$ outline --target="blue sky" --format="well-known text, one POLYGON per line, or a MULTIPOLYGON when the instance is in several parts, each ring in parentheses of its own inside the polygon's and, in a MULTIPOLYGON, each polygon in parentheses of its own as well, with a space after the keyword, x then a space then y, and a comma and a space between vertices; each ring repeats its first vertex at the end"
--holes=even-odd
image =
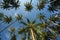
MULTIPOLYGON (((15 14, 18 14, 16 13, 21 14, 25 17, 28 17, 31 21, 35 19, 33 18, 36 18, 39 13, 39 12, 44 12, 44 13, 48 19, 48 17, 52 14, 46 9, 49 7, 45 6, 46 7, 42 10, 44 11, 40 10, 42 11, 39 11, 36 7, 38 1, 34 0, 32 2, 33 7, 34 7, 32 11, 30 12, 25 11, 24 3, 29 2, 31 1, 29 0, 20 0, 21 4, 19 5, 21 5, 16 11, 15 9, 5 10, 1 8, 0 7, 0 12, 4 13, 5 15, 9 15, 10 17, 10 15, 14 17, 15 17, 15 14)), ((7 30, 9 29, 7 29, 1 33, 2 35, 2 40, 9 40, 10 37, 8 36, 9 34, 7 30)), ((12 26, 17 28, 17 29, 22 26, 23 25, 21 25, 17 22, 13 24, 12 23, 11 28, 12 26)), ((6 26, 8 24, 4 23, 0 25, 2 28, 6 26)), ((50 5, 48 4, 47 4, 45 5, 50 5)), ((1 0, 0 1, 1 3, 1 0)), ((1 29, 1 28, 0 27, 0 29, 1 29)))

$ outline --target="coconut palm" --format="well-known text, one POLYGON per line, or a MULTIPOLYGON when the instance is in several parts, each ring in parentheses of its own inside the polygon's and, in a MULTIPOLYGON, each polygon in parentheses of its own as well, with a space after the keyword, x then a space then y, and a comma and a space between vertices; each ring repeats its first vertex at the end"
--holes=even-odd
POLYGON ((35 38, 35 33, 33 29, 33 27, 35 27, 36 24, 35 24, 35 20, 34 21, 30 22, 30 20, 27 18, 27 23, 25 23, 25 22, 21 21, 22 24, 24 24, 26 27, 24 27, 19 30, 19 34, 21 34, 25 32, 28 33, 28 40, 31 40, 31 38, 32 38, 32 40, 36 40, 36 38, 35 38), (32 36, 32 37, 31 36, 32 36))
POLYGON ((16 18, 16 20, 11 23, 9 22, 13 21, 12 20, 11 15, 10 17, 6 16, 5 16, 4 20, 5 22, 10 24, 6 26, 6 27, 1 30, 0 29, 0 33, 4 31, 4 30, 8 28, 13 24, 19 20, 23 19, 22 18, 22 16, 21 15, 17 15, 16 18))
MULTIPOLYGON (((41 36, 41 40, 47 40, 48 38, 51 38, 51 37, 55 40, 56 37, 57 36, 57 33, 53 30, 50 28, 49 27, 51 23, 51 21, 47 21, 48 19, 47 18, 45 23, 45 15, 41 14, 38 17, 42 22, 41 22, 38 24, 37 28, 35 28, 36 30, 38 29, 43 32, 40 32, 41 35, 40 36, 41 36), (50 37, 48 36, 48 34, 46 33, 46 29, 50 31, 52 35, 50 35, 50 37), (56 35, 55 38, 53 38, 54 37, 54 33, 56 35), (44 38, 48 37, 47 39, 44 38), (43 22, 42 20, 44 20, 43 22), (53 37, 52 36, 53 35, 53 37), (44 35, 43 34, 44 34, 44 35)), ((55 20, 56 21, 56 20, 55 20)))
MULTIPOLYGON (((31 38, 29 38, 30 37, 32 36, 32 38, 32 40, 47 40, 49 38, 46 32, 46 28, 48 27, 48 24, 44 22, 42 23, 43 22, 36 24, 35 23, 35 19, 33 22, 29 22, 31 21, 27 18, 27 23, 26 23, 22 21, 20 22, 22 23, 27 27, 24 27, 19 30, 19 34, 26 33, 28 33, 28 37, 28 40, 31 39, 31 38), (42 31, 43 31, 43 32, 42 33, 42 31), (44 34, 44 35, 43 36, 43 34, 44 34), (46 37, 47 37, 47 38, 46 39, 46 37)), ((27 38, 25 36, 24 40, 27 38)), ((50 31, 50 30, 49 29, 49 31, 50 31)), ((26 36, 27 36, 27 35, 26 34, 26 36)))
POLYGON ((15 30, 16 30, 13 26, 12 29, 11 27, 9 31, 11 36, 10 40, 17 40, 16 37, 15 30))
POLYGON ((32 0, 30 2, 26 2, 24 6, 25 6, 25 10, 27 11, 31 11, 33 7, 31 3, 32 3, 32 0))

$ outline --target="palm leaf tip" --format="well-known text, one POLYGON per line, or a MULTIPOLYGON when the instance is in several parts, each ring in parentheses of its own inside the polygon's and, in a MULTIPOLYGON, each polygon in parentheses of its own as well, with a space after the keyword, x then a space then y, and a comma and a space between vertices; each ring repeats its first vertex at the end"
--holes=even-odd
POLYGON ((16 18, 17 20, 21 20, 22 19, 22 15, 17 14, 16 18))

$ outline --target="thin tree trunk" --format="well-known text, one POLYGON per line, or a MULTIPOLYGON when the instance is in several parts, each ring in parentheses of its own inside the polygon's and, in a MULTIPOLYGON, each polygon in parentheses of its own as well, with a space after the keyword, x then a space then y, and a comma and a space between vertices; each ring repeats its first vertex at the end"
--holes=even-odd
POLYGON ((30 27, 30 29, 32 36, 32 40, 35 40, 35 37, 32 29, 30 27))
POLYGON ((32 1, 32 0, 30 2, 31 5, 32 1))
POLYGON ((0 23, 1 24, 5 22, 3 21, 1 22, 0 23))
POLYGON ((4 31, 4 30, 8 28, 17 21, 15 19, 15 21, 11 23, 6 27, 1 30, 0 29, 0 33, 4 31))

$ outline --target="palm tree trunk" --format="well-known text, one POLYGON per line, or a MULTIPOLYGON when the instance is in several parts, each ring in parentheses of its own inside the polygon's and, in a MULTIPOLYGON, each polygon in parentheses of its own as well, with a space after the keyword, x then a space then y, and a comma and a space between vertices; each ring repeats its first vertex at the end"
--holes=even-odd
POLYGON ((1 24, 5 22, 3 21, 1 22, 0 23, 1 24))
POLYGON ((0 33, 4 31, 6 29, 10 27, 10 26, 16 22, 16 20, 10 24, 6 27, 1 30, 0 29, 0 33))
POLYGON ((32 28, 30 28, 30 29, 32 36, 32 40, 35 40, 35 38, 32 28))
POLYGON ((30 2, 31 5, 32 1, 32 0, 30 2))

